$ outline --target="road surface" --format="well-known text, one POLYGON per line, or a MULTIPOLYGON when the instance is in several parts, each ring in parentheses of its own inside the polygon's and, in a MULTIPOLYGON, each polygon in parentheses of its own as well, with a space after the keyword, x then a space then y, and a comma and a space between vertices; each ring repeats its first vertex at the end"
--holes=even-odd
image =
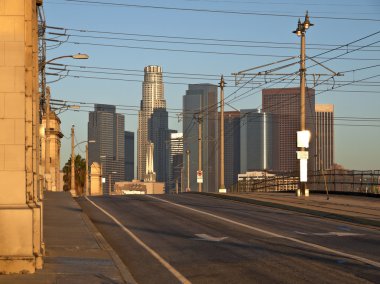
POLYGON ((294 212, 242 203, 194 194, 181 194, 179 195, 128 196, 94 197, 77 199, 82 208, 127 266, 138 283, 332 283, 380 283, 380 233, 377 229, 324 219, 294 212))

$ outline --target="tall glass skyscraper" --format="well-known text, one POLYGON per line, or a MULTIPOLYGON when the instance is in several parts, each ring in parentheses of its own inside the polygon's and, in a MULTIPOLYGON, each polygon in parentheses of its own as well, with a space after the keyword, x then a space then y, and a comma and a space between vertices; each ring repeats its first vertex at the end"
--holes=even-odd
POLYGON ((330 104, 315 104, 316 119, 315 142, 316 151, 315 170, 319 171, 322 170, 329 169, 333 166, 334 162, 334 105, 330 104))
POLYGON ((273 163, 276 149, 275 145, 273 121, 272 115, 261 111, 260 109, 241 109, 240 127, 241 125, 240 134, 240 149, 241 173, 244 173, 248 171, 259 170, 273 170, 273 163))
POLYGON ((198 188, 196 174, 198 167, 198 129, 197 114, 201 113, 202 119, 202 160, 203 180, 202 191, 207 192, 216 192, 218 188, 218 136, 218 86, 210 84, 190 84, 185 96, 183 98, 183 131, 184 171, 184 184, 187 185, 187 171, 186 150, 190 150, 190 189, 197 192, 198 188))
MULTIPOLYGON (((156 159, 160 157, 166 156, 161 152, 166 150, 166 144, 161 141, 166 138, 168 126, 168 118, 166 110, 166 102, 164 98, 164 90, 162 72, 162 67, 153 65, 144 67, 144 81, 142 87, 142 98, 140 106, 137 137, 137 178, 140 180, 144 180, 146 173, 147 150, 150 143, 155 143, 154 148, 154 157, 153 161, 155 166, 163 164, 165 163, 156 159), (161 128, 153 133, 151 129, 157 126, 161 128)), ((159 174, 156 176, 160 178, 156 181, 164 182, 166 178, 162 178, 166 169, 159 166, 153 170, 159 174)))
POLYGON ((103 185, 103 194, 108 194, 110 186, 109 181, 111 178, 111 189, 115 182, 122 181, 124 180, 125 161, 125 149, 124 126, 125 126, 124 115, 116 113, 116 107, 112 105, 96 104, 94 111, 89 113, 88 132, 88 140, 95 140, 95 143, 88 143, 89 163, 90 167, 94 161, 101 165, 104 177, 106 182, 103 185))
MULTIPOLYGON (((276 138, 276 143, 275 145, 277 154, 275 157, 274 166, 276 171, 285 172, 294 172, 299 171, 299 161, 296 154, 297 149, 297 133, 300 129, 300 88, 278 88, 274 89, 262 89, 262 108, 264 112, 269 113, 273 115, 276 138)), ((306 118, 306 129, 311 132, 311 137, 314 137, 315 129, 315 90, 310 88, 306 88, 306 100, 305 104, 306 118)), ((315 142, 312 138, 310 142, 309 152, 308 169, 313 170, 315 163, 314 164, 315 148, 315 142)))

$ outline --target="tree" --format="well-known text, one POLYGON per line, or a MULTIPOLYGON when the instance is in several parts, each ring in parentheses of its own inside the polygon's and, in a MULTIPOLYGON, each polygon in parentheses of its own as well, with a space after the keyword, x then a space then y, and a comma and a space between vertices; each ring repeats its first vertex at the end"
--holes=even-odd
MULTIPOLYGON (((86 171, 86 161, 78 154, 75 158, 74 164, 75 174, 75 190, 77 195, 82 195, 85 183, 86 171)), ((71 190, 71 156, 63 168, 64 177, 63 175, 64 186, 63 187, 64 191, 68 191, 71 190)))

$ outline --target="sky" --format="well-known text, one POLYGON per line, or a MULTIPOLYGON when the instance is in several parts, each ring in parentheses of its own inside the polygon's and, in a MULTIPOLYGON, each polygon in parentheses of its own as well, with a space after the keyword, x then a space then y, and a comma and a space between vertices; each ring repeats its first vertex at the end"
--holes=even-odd
MULTIPOLYGON (((47 45, 46 58, 50 60, 57 57, 79 53, 89 54, 89 60, 75 60, 69 57, 54 61, 46 68, 48 84, 51 88, 52 106, 57 107, 65 100, 67 105, 80 105, 80 110, 60 108, 59 113, 62 134, 61 167, 68 159, 71 151, 70 128, 74 124, 77 143, 87 140, 88 112, 92 110, 94 102, 117 105, 117 112, 125 114, 125 130, 135 132, 135 141, 137 136, 138 111, 142 94, 143 69, 148 65, 159 65, 163 67, 165 95, 169 117, 169 128, 182 132, 181 113, 183 96, 189 84, 200 83, 218 84, 222 74, 228 83, 225 89, 226 110, 261 108, 261 88, 299 87, 299 79, 296 74, 283 77, 271 75, 254 77, 247 74, 236 87, 232 73, 264 65, 269 66, 251 70, 250 74, 294 63, 290 66, 273 73, 292 74, 298 71, 297 58, 284 61, 289 58, 299 56, 300 39, 291 32, 296 29, 298 18, 303 19, 307 10, 313 25, 306 33, 306 55, 311 59, 307 60, 307 86, 316 88, 316 103, 334 104, 335 126, 335 162, 349 169, 362 170, 380 170, 380 2, 376 0, 304 0, 147 0, 44 0, 44 13, 47 27, 45 36, 47 45), (343 76, 332 76, 339 73, 343 76)), ((84 156, 84 143, 76 147, 76 152, 84 156)))

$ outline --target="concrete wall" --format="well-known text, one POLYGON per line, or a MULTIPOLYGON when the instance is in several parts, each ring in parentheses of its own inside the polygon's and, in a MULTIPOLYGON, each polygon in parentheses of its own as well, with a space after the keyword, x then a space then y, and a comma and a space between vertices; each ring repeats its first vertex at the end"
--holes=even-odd
POLYGON ((42 238, 42 206, 41 201, 42 195, 38 185, 39 173, 39 162, 37 156, 39 145, 38 133, 39 128, 38 111, 39 107, 38 84, 38 58, 37 9, 35 0, 1 0, 0 5, 0 273, 34 272, 36 268, 41 268, 43 251, 42 238))

